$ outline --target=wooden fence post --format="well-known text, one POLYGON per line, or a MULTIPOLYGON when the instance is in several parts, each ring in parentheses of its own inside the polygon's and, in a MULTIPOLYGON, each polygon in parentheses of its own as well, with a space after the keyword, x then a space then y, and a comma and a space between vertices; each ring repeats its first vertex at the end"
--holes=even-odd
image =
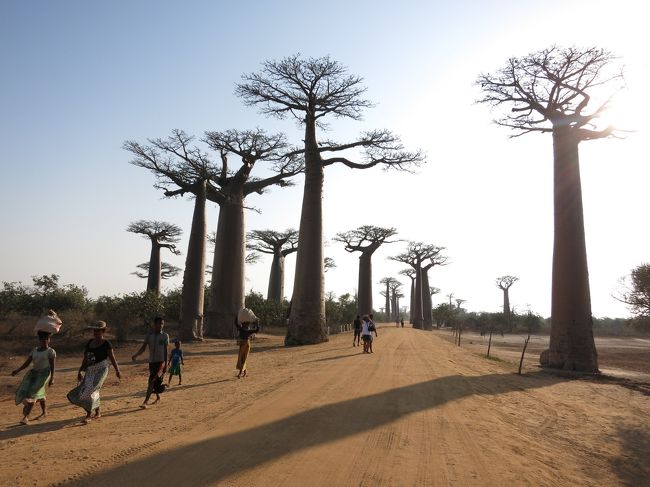
POLYGON ((524 357, 527 346, 528 343, 530 338, 530 333, 525 340, 520 361, 518 372, 518 375, 521 375, 521 373, 524 357))

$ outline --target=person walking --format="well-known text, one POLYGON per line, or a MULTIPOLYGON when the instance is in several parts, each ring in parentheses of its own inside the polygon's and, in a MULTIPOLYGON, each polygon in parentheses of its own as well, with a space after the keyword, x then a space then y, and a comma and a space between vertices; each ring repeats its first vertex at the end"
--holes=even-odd
POLYGON ((374 324, 374 319, 373 314, 369 314, 369 325, 368 323, 369 336, 370 340, 368 345, 369 353, 373 353, 373 343, 372 332, 374 332, 376 337, 378 336, 375 323, 374 324))
POLYGON ((67 399, 73 404, 82 408, 86 411, 86 416, 83 421, 86 425, 91 422, 93 411, 95 420, 101 418, 100 405, 100 392, 109 370, 111 364, 114 368, 117 378, 121 380, 121 373, 114 355, 112 344, 104 338, 107 327, 106 321, 98 321, 86 328, 93 331, 93 338, 87 342, 84 351, 84 355, 77 375, 78 385, 67 394, 67 399))
POLYGON ((259 320, 251 310, 247 308, 243 308, 239 310, 236 321, 236 325, 238 332, 238 338, 237 342, 239 346, 239 352, 236 367, 239 371, 237 378, 247 377, 247 361, 251 348, 251 344, 250 340, 252 335, 259 332, 259 320))
POLYGON ((172 375, 178 375, 179 379, 179 385, 182 385, 182 368, 184 365, 184 357, 183 352, 181 348, 181 341, 177 338, 174 342, 175 348, 171 350, 169 361, 169 372, 168 385, 171 385, 172 375))
POLYGON ((354 346, 358 346, 360 345, 361 337, 362 325, 360 317, 358 314, 353 322, 354 337, 353 335, 353 348, 354 346))
POLYGON ((16 392, 15 401, 15 405, 23 404, 22 418, 20 423, 26 425, 29 423, 29 416, 35 403, 39 402, 42 413, 36 419, 47 416, 46 403, 46 386, 52 386, 54 383, 55 362, 56 354, 55 350, 49 346, 51 333, 43 331, 37 331, 39 346, 32 349, 23 365, 12 371, 10 375, 14 376, 33 363, 33 367, 23 378, 16 392))
POLYGON ((148 406, 148 402, 152 393, 156 393, 156 399, 152 404, 157 403, 160 399, 159 392, 154 392, 154 383, 157 379, 159 382, 166 372, 168 353, 169 335, 162 331, 164 327, 164 319, 158 316, 154 320, 154 330, 146 335, 143 343, 139 350, 131 357, 133 361, 149 347, 149 375, 146 395, 143 403, 139 407, 145 410, 148 406))

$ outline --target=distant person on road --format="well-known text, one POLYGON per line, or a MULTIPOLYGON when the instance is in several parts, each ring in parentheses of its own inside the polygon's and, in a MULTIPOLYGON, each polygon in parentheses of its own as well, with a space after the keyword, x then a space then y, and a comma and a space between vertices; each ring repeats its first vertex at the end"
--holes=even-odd
POLYGON ((403 329, 404 325, 404 322, 403 318, 399 321, 401 321, 401 326, 403 329))
POLYGON ((238 338, 237 342, 239 346, 239 352, 236 367, 239 371, 237 378, 247 377, 247 361, 251 348, 250 337, 259 331, 259 320, 251 310, 247 308, 243 308, 239 310, 236 321, 236 326, 238 330, 238 338))
POLYGON ((353 322, 354 337, 353 335, 353 348, 354 346, 358 346, 360 345, 361 337, 362 325, 360 317, 358 314, 353 322))
POLYGON ((361 336, 363 343, 363 353, 370 353, 370 345, 372 338, 371 333, 369 329, 370 325, 370 319, 368 315, 364 315, 362 321, 362 327, 361 336))
POLYGON ((368 347, 369 349, 369 353, 373 353, 373 345, 372 347, 373 341, 372 334, 370 333, 374 332, 376 337, 378 336, 375 325, 374 320, 374 319, 372 312, 369 316, 369 323, 368 327, 370 334, 370 338, 368 347))
POLYGON ((147 392, 143 403, 139 407, 145 410, 148 406, 148 402, 152 393, 156 393, 156 400, 151 404, 156 404, 160 399, 159 393, 154 391, 154 382, 161 381, 166 371, 168 354, 169 335, 162 331, 164 326, 164 319, 157 316, 154 320, 154 331, 147 334, 141 347, 132 357, 133 361, 149 347, 149 374, 147 392))
POLYGON ((86 412, 86 416, 83 421, 86 425, 91 421, 93 410, 95 419, 100 418, 100 392, 112 364, 117 377, 121 379, 121 374, 114 355, 112 344, 103 338, 107 327, 106 322, 98 321, 87 328, 93 331, 93 337, 85 346, 83 359, 77 375, 78 385, 67 394, 68 400, 73 404, 83 408, 86 412))
POLYGON ((179 385, 183 384, 182 383, 182 367, 184 364, 184 359, 183 352, 181 348, 181 341, 177 338, 174 342, 175 348, 171 351, 168 365, 169 367, 169 374, 168 385, 171 384, 172 376, 177 374, 179 378, 179 385))
POLYGON ((39 402, 42 413, 36 419, 47 416, 46 405, 46 386, 52 386, 55 368, 56 351, 49 346, 51 333, 43 331, 37 331, 39 346, 32 349, 23 365, 11 372, 12 377, 16 375, 22 370, 28 367, 30 363, 33 363, 33 367, 23 378, 16 392, 15 401, 15 405, 23 404, 23 417, 20 423, 26 425, 30 422, 28 417, 32 410, 35 403, 39 402))

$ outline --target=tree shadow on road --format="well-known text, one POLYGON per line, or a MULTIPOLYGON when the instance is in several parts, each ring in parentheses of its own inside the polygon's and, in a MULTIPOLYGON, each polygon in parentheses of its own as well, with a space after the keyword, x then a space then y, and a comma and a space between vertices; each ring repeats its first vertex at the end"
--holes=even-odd
POLYGON ((628 427, 622 427, 617 431, 621 444, 621 455, 612 461, 612 465, 623 485, 632 487, 636 487, 642 485, 650 485, 650 466, 648 462, 650 449, 650 433, 646 430, 628 427), (645 479, 646 484, 643 484, 641 479, 645 479))
POLYGON ((210 438, 138 459, 133 459, 128 463, 62 485, 115 485, 128 480, 133 485, 142 485, 164 479, 165 483, 189 486, 208 486, 229 477, 302 450, 335 441, 372 430, 411 414, 430 409, 477 394, 482 396, 495 395, 544 387, 567 380, 540 372, 520 376, 513 374, 495 374, 479 376, 446 376, 366 396, 317 407, 265 424, 234 433, 210 438), (182 465, 184 468, 163 468, 168 465, 182 465))

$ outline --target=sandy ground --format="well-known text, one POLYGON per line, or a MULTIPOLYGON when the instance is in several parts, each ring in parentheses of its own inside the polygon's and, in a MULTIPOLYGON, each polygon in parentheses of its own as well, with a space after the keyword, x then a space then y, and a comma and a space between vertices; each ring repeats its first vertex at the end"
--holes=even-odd
POLYGON ((487 360, 468 348, 457 348, 441 334, 380 326, 374 354, 364 355, 352 347, 349 333, 337 335, 323 345, 285 349, 280 337, 260 335, 250 358, 250 377, 235 379, 236 344, 217 340, 183 346, 187 357, 182 386, 174 386, 163 394, 161 404, 140 411, 147 364, 126 362, 136 345, 117 350, 124 376, 120 384, 112 373, 103 389, 103 418, 85 426, 80 423, 83 412, 66 403, 65 394, 73 386, 79 358, 61 358, 55 384, 49 391, 50 415, 27 426, 18 426, 19 408, 12 403, 18 379, 6 376, 7 366, 15 366, 22 358, 4 364, 0 387, 0 484, 5 485, 52 485, 129 486, 134 485, 223 486, 439 486, 570 486, 650 485, 650 398, 641 392, 604 380, 574 379, 544 373, 529 364, 521 377, 510 362, 487 360))
MULTIPOLYGON (((650 337, 595 337, 600 371, 604 374, 612 377, 633 379, 650 384, 650 337)), ((526 335, 522 334, 505 334, 502 338, 500 334, 494 333, 492 339, 490 356, 512 363, 518 367, 526 335)), ((549 335, 531 335, 526 351, 525 363, 532 367, 538 365, 540 352, 549 347, 549 335)), ((482 355, 486 354, 488 346, 488 335, 481 336, 478 332, 463 331, 461 338, 462 347, 482 355)), ((452 329, 434 329, 433 332, 450 341, 454 339, 452 329)))

